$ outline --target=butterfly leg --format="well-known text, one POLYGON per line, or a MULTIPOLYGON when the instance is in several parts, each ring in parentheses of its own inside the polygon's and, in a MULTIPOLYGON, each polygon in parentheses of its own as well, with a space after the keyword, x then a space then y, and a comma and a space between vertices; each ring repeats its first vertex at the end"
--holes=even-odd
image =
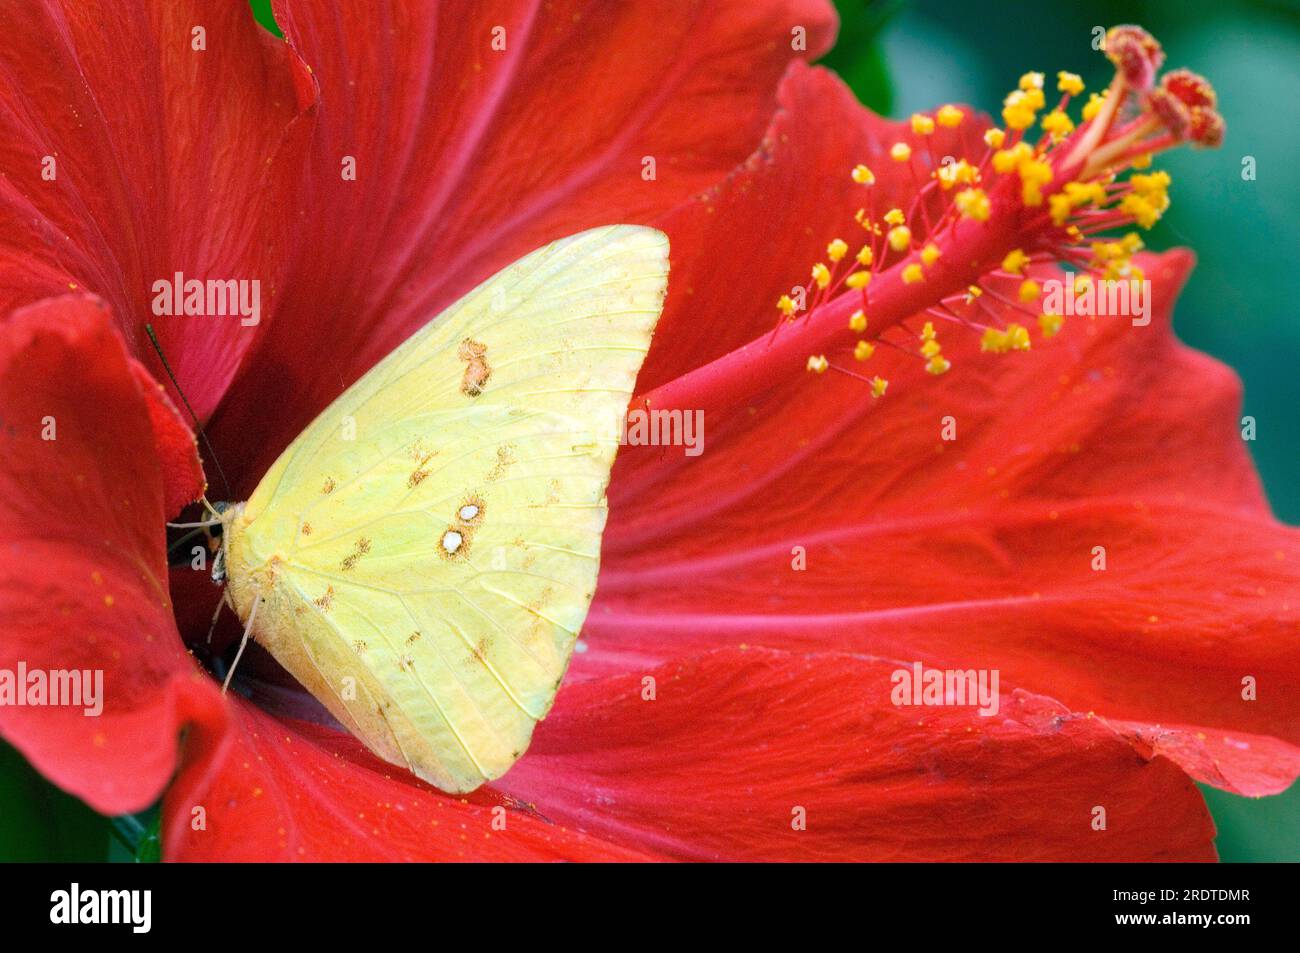
POLYGON ((249 615, 248 621, 236 655, 226 675, 222 688, 222 693, 225 694, 249 639, 260 602, 260 594, 255 596, 249 615))

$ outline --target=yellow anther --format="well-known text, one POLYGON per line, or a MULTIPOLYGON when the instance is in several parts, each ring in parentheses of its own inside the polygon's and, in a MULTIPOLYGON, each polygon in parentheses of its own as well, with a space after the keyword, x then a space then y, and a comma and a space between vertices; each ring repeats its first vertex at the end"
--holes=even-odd
POLYGON ((849 320, 849 328, 856 333, 860 333, 866 330, 867 324, 867 319, 863 311, 860 309, 853 312, 849 320))
POLYGON ((1052 220, 1054 225, 1061 226, 1068 220, 1072 211, 1072 206, 1069 197, 1061 193, 1057 193, 1049 196, 1049 207, 1052 220))
POLYGON ((1153 157, 1151 153, 1145 153, 1135 157, 1131 162, 1132 169, 1146 169, 1151 167, 1153 157))
POLYGON ((1018 90, 1007 95, 1002 113, 1002 118, 1009 129, 1016 130, 1023 130, 1032 125, 1036 117, 1036 111, 1028 95, 1018 90))
POLYGON ((1106 99, 1100 94, 1095 92, 1090 95, 1088 102, 1084 106, 1082 112, 1082 117, 1084 121, 1090 121, 1099 113, 1106 99))
POLYGON ((863 271, 852 272, 845 280, 845 283, 848 288, 855 290, 859 290, 866 287, 869 283, 871 279, 871 273, 863 271))
POLYGON ((792 317, 797 309, 793 300, 787 295, 782 295, 777 303, 778 309, 787 317, 792 317))
POLYGON ((1006 332, 1009 344, 1011 350, 1029 350, 1031 347, 1031 341, 1028 330, 1024 327, 1018 324, 1012 324, 1007 327, 1006 332))
POLYGON ((877 376, 871 380, 872 397, 878 398, 884 395, 890 382, 877 376))
POLYGON ((892 226, 905 224, 906 218, 901 209, 895 208, 891 208, 883 217, 884 222, 892 226))
POLYGON ((829 260, 833 263, 837 263, 842 260, 847 253, 848 249, 847 243, 840 239, 834 239, 827 245, 827 253, 829 260))
POLYGON ((868 186, 874 184, 875 180, 874 175, 868 167, 862 164, 858 164, 851 172, 851 176, 854 182, 868 186))
POLYGON ((888 241, 891 248, 896 251, 903 251, 910 247, 911 237, 910 229, 904 225, 899 225, 890 229, 888 236, 888 241))
POLYGON ((977 285, 970 285, 967 289, 965 300, 968 304, 981 297, 984 290, 977 285))
POLYGON ((973 188, 964 190, 956 195, 954 201, 956 207, 963 218, 979 221, 987 221, 990 214, 990 201, 982 189, 973 188))
POLYGON ((825 289, 829 284, 831 276, 830 272, 826 265, 822 263, 816 263, 811 270, 811 276, 819 289, 825 289))
POLYGON ((859 251, 856 256, 856 261, 861 265, 865 267, 870 267, 874 259, 872 248, 868 245, 864 245, 859 251))
POLYGON ((864 340, 859 340, 855 346, 854 353, 855 359, 859 361, 866 361, 874 354, 875 346, 864 340))
POLYGON ((909 161, 912 151, 909 145, 904 142, 897 142, 891 147, 889 152, 891 159, 900 163, 909 161))
POLYGON ((939 181, 941 188, 945 190, 951 189, 955 184, 971 184, 978 180, 979 176, 977 168, 969 164, 964 158, 955 162, 945 162, 934 173, 935 178, 939 181))
POLYGON ((1046 76, 1040 72, 1027 72, 1020 77, 1018 84, 1019 89, 1023 91, 1042 90, 1046 76))
POLYGON ((926 371, 931 374, 937 376, 946 373, 951 367, 951 363, 945 358, 936 354, 927 361, 926 366, 926 371))
POLYGON ((1056 109, 1044 116, 1041 124, 1045 132, 1049 133, 1055 143, 1065 138, 1075 127, 1073 122, 1063 110, 1056 109))
POLYGON ((987 352, 1004 353, 1011 348, 1006 332, 995 328, 986 328, 981 338, 981 350, 987 352))
POLYGON ((927 358, 931 358, 940 353, 941 347, 937 341, 931 340, 927 340, 922 345, 920 349, 921 354, 927 358))
POLYGON ((987 145, 994 149, 1000 149, 1003 145, 1005 141, 1005 131, 997 128, 989 128, 984 134, 983 138, 987 145))
POLYGON ((920 264, 914 262, 905 266, 901 274, 902 279, 905 284, 913 284, 922 282, 924 278, 923 268, 920 264))
POLYGON ((921 253, 921 260, 926 267, 933 265, 941 255, 940 249, 935 244, 931 243, 925 246, 921 253))
POLYGON ((933 341, 936 337, 936 333, 934 325, 932 321, 926 321, 919 335, 921 341, 933 341))
POLYGON ((1011 148, 995 152, 992 158, 993 167, 996 172, 1005 174, 1017 169, 1023 163, 1032 159, 1034 149, 1025 142, 1021 141, 1011 148))
POLYGON ((1055 336, 1060 330, 1063 324, 1063 317, 1060 315, 1044 313, 1038 317, 1038 323, 1042 334, 1046 339, 1055 336))
POLYGON ((1058 90, 1072 96, 1076 96, 1082 93, 1084 89, 1084 84, 1081 77, 1077 74, 1065 71, 1058 71, 1058 82, 1057 86, 1058 90))
POLYGON ((937 112, 935 117, 939 125, 950 128, 958 126, 962 121, 964 117, 964 112, 950 103, 941 107, 937 112))
POLYGON ((929 135, 933 133, 935 126, 934 119, 923 114, 916 113, 911 116, 910 121, 911 127, 913 132, 918 135, 929 135))
POLYGON ((1020 162, 1017 170, 1022 182, 1022 201, 1027 206, 1037 206, 1042 204, 1043 200, 1041 188, 1052 180, 1052 166, 1044 160, 1031 159, 1020 162))
POLYGON ((1002 261, 1001 266, 1002 270, 1017 275, 1022 274, 1023 269, 1030 259, 1021 249, 1014 249, 1006 255, 1002 261))
POLYGON ((1037 301, 1041 293, 1041 286, 1038 282, 1031 279, 1025 279, 1018 288, 1018 296, 1021 302, 1030 303, 1037 301))
POLYGON ((808 371, 819 374, 823 373, 829 368, 829 363, 824 355, 815 355, 808 358, 806 367, 808 371))

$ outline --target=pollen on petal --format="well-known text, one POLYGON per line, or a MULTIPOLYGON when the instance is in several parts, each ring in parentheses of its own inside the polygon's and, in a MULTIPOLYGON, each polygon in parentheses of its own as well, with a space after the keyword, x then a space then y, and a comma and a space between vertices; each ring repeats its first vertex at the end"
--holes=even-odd
POLYGON ((862 164, 858 164, 852 171, 851 176, 854 182, 868 186, 874 184, 875 180, 874 175, 868 167, 862 164))
POLYGON ((890 149, 890 157, 895 161, 901 163, 909 161, 912 151, 910 146, 904 142, 896 142, 890 149))

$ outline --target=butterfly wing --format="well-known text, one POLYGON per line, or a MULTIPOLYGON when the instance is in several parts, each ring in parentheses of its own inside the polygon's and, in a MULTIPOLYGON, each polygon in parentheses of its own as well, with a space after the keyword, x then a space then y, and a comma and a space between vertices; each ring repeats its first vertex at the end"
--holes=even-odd
POLYGON ((606 511, 605 493, 623 418, 666 293, 668 242, 663 233, 643 227, 609 225, 554 242, 501 271, 415 334, 327 408, 283 453, 227 530, 231 600, 244 620, 258 599, 254 636, 372 751, 450 793, 466 792, 504 773, 527 747, 534 727, 553 702, 594 592, 606 511))

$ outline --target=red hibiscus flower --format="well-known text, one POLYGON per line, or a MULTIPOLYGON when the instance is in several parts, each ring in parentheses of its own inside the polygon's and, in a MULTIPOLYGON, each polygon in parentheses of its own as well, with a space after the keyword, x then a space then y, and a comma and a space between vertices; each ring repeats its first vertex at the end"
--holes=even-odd
POLYGON ((834 19, 816 0, 617 6, 599 3, 347 7, 289 0, 275 7, 285 42, 256 28, 241 4, 150 2, 143 13, 43 0, 0 52, 5 70, 0 202, 0 667, 103 669, 104 713, 0 706, 0 731, 47 777, 107 814, 139 810, 164 793, 163 847, 167 859, 1213 858, 1213 828, 1193 779, 1249 795, 1278 792, 1300 772, 1294 592, 1300 540, 1272 520, 1236 431, 1238 387, 1229 371, 1175 342, 1168 321, 1191 256, 1143 254, 1126 230, 1163 212, 1168 181, 1155 172, 1114 176, 1183 139, 1212 145, 1223 133, 1207 83, 1180 71, 1158 80, 1159 46, 1133 28, 1111 34, 1116 82, 1071 120, 1074 78, 1026 75, 996 130, 958 106, 894 125, 863 111, 833 75, 797 62, 828 48, 834 19), (628 446, 615 466, 599 591, 564 688, 526 755, 502 780, 465 798, 448 797, 370 755, 252 649, 230 696, 198 662, 217 593, 204 573, 168 568, 162 524, 203 488, 196 447, 142 333, 151 320, 239 500, 301 427, 377 360, 468 288, 546 240, 614 220, 657 224, 673 241, 670 294, 634 407, 704 412, 706 452, 628 446), (264 291, 259 322, 152 316, 152 283, 174 275, 258 278, 264 291), (1149 281, 1150 322, 1054 315, 1044 304, 1062 261, 1099 281, 1149 281), (899 675, 918 668, 997 672, 996 707, 899 704, 899 675), (803 310, 794 290, 817 260, 803 310))

